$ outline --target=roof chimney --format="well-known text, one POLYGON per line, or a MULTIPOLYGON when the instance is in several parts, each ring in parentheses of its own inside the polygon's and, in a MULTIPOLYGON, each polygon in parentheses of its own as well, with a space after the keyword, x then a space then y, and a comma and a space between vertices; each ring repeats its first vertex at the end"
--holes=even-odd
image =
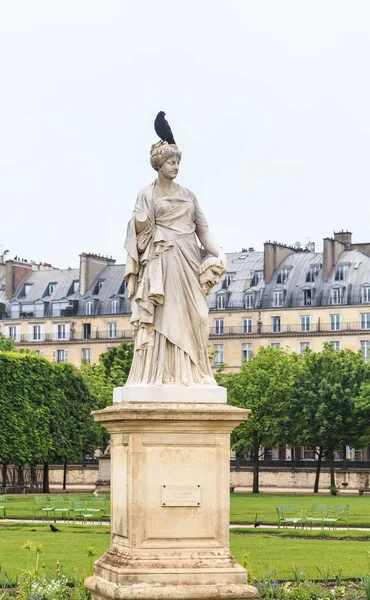
POLYGON ((107 266, 115 264, 115 259, 105 257, 95 254, 86 253, 82 252, 80 256, 80 294, 84 295, 88 289, 89 289, 97 275, 107 266))
POLYGON ((271 277, 274 271, 282 261, 285 258, 289 255, 293 253, 293 249, 277 242, 266 242, 264 245, 264 279, 266 284, 270 282, 271 277))
POLYGON ((334 239, 344 244, 346 250, 350 250, 351 249, 352 239, 352 232, 342 230, 342 231, 338 232, 334 232, 334 239))

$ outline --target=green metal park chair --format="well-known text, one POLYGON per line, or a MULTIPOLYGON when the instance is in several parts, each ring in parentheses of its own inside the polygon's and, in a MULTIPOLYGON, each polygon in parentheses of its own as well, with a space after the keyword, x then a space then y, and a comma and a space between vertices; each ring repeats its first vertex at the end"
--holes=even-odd
POLYGON ((41 512, 42 520, 50 518, 53 512, 53 509, 50 500, 50 496, 34 496, 34 502, 33 519, 35 520, 38 512, 41 512))
POLYGON ((69 499, 66 500, 62 498, 51 498, 51 504, 54 520, 58 518, 65 519, 69 521, 70 513, 70 508, 69 499))
POLYGON ((96 515, 97 519, 100 523, 104 520, 107 520, 109 517, 109 508, 106 497, 102 496, 94 497, 95 496, 88 498, 85 504, 86 510, 96 515))
POLYGON ((349 528, 348 520, 349 504, 340 504, 342 505, 337 505, 332 508, 329 512, 327 517, 325 518, 325 522, 335 521, 335 527, 342 522, 349 528))
POLYGON ((313 504, 311 510, 305 511, 305 521, 310 527, 312 530, 312 526, 319 526, 324 529, 325 522, 325 518, 328 518, 328 514, 329 508, 327 504, 313 504))
POLYGON ((70 513, 73 519, 73 522, 80 521, 84 523, 89 520, 93 521, 94 514, 85 507, 85 502, 80 499, 72 499, 69 504, 70 508, 70 513))
POLYGON ((5 498, 1 498, 0 507, 0 513, 2 513, 3 518, 6 519, 6 503, 9 501, 5 498))
POLYGON ((302 511, 296 511, 295 505, 284 504, 277 507, 278 521, 278 527, 283 526, 283 527, 294 526, 294 528, 303 525, 302 511))

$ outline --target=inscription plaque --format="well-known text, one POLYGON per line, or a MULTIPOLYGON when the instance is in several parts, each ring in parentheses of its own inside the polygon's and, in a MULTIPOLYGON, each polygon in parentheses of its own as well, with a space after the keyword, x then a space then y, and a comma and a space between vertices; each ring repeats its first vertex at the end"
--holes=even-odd
POLYGON ((182 485, 162 484, 162 506, 170 507, 183 506, 201 506, 201 485, 182 485))

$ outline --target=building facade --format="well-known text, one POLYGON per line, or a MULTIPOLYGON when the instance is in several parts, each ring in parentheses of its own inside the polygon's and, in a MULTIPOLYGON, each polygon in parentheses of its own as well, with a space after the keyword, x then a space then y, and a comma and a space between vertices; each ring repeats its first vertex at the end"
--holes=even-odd
MULTIPOLYGON (((327 341, 336 347, 362 351, 366 360, 370 359, 370 244, 352 244, 351 232, 339 232, 324 240, 323 252, 315 252, 312 244, 303 249, 273 242, 265 243, 263 252, 255 252, 252 248, 228 255, 228 271, 209 295, 210 349, 215 348, 214 367, 225 364, 225 370, 232 371, 239 369, 243 360, 250 360, 261 345, 279 346, 293 352, 303 352, 306 347, 318 352, 327 341)), ((130 305, 124 280, 125 265, 117 265, 113 259, 94 254, 81 253, 79 269, 59 270, 46 264, 38 265, 14 259, 0 262, 0 333, 15 340, 17 346, 33 349, 50 360, 69 361, 78 367, 84 359, 95 363, 102 352, 123 341, 132 342, 133 333, 130 321, 130 305)))

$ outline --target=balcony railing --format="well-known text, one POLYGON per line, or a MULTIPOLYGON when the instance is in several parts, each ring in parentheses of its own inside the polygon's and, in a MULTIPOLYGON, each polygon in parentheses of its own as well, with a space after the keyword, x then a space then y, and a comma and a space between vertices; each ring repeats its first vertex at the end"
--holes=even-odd
POLYGON ((356 321, 354 322, 346 322, 342 323, 340 328, 333 328, 331 323, 323 323, 319 322, 311 324, 308 329, 306 325, 303 329, 300 324, 281 324, 280 327, 275 325, 253 324, 252 328, 246 328, 242 326, 227 326, 210 328, 210 336, 215 337, 238 335, 248 336, 265 335, 280 335, 295 334, 306 335, 321 333, 331 333, 335 335, 340 335, 346 332, 366 333, 370 333, 370 327, 363 327, 361 322, 356 321))
POLYGON ((97 340, 106 340, 110 341, 119 340, 133 340, 133 330, 117 330, 114 335, 108 330, 103 330, 101 331, 96 331, 89 334, 82 332, 71 332, 69 335, 62 338, 58 337, 51 333, 47 333, 40 336, 35 336, 32 334, 20 334, 13 338, 16 343, 25 343, 40 344, 53 342, 56 345, 62 345, 67 342, 97 340))

